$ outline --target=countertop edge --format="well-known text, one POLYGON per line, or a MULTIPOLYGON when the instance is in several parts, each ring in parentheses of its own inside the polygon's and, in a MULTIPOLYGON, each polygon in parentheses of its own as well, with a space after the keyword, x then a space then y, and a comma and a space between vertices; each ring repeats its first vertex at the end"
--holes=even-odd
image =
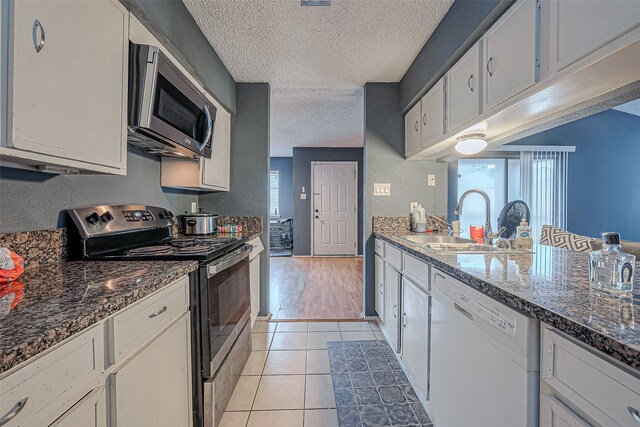
POLYGON ((182 277, 198 269, 198 263, 194 261, 187 261, 183 269, 168 274, 143 287, 134 290, 118 299, 123 303, 115 302, 103 306, 104 309, 99 312, 81 316, 69 321, 61 323, 54 328, 48 330, 42 335, 33 340, 23 342, 16 346, 0 349, 0 378, 3 378, 18 370, 24 365, 30 363, 34 358, 39 357, 53 350, 64 341, 92 327, 112 315, 128 307, 146 297, 173 283, 182 277), (37 351, 28 351, 35 347, 37 351))
POLYGON ((640 348, 627 344, 600 332, 580 324, 558 313, 499 288, 489 282, 421 252, 415 250, 410 246, 397 241, 383 232, 373 232, 374 236, 425 261, 458 279, 474 289, 519 312, 543 322, 583 343, 588 346, 605 354, 635 370, 640 372, 640 348))

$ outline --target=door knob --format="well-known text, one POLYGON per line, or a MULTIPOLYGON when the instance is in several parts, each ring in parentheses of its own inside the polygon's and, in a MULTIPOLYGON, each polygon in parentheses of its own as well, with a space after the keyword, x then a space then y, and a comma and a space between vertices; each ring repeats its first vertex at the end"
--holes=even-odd
POLYGON ((315 209, 315 212, 317 213, 320 211, 317 209, 315 209))
POLYGON ((318 219, 320 217, 316 215, 315 218, 318 219))

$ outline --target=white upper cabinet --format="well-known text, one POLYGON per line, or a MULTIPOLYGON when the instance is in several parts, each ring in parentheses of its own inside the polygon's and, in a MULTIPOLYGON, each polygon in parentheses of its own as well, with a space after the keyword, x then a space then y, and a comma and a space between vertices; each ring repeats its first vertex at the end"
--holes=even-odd
POLYGON ((211 159, 203 159, 202 176, 202 186, 207 188, 225 191, 229 191, 230 171, 230 155, 231 117, 229 113, 221 108, 218 108, 212 144, 212 154, 211 159))
POLYGON ((422 146, 421 137, 421 104, 419 101, 405 116, 405 154, 409 155, 419 150, 422 146))
POLYGON ((551 72, 558 72, 599 49, 631 30, 640 26, 640 0, 617 0, 603 1, 581 0, 552 0, 544 5, 549 7, 551 23, 550 28, 550 64, 551 72))
POLYGON ((444 135, 445 131, 444 122, 444 78, 438 81, 421 100, 421 147, 427 147, 436 139, 444 135))
POLYGON ((482 40, 483 46, 484 79, 483 98, 484 110, 490 109, 526 89, 537 82, 539 76, 538 45, 539 9, 535 0, 522 0, 512 6, 498 22, 488 30, 482 40))
POLYGON ((118 1, 99 0, 78 2, 34 1, 9 2, 10 35, 8 92, 9 136, 1 154, 37 164, 59 165, 73 169, 122 174, 126 173, 126 143, 128 56, 128 12, 118 1))
POLYGON ((473 47, 452 67, 447 76, 447 99, 446 103, 447 107, 447 129, 452 130, 475 118, 480 114, 481 106, 481 84, 480 61, 480 42, 473 47))

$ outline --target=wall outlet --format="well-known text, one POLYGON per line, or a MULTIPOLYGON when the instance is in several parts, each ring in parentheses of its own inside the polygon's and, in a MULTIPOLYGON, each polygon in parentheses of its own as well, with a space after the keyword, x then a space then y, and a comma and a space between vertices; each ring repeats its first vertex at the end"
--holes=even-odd
POLYGON ((374 183, 374 196, 390 196, 390 183, 374 183))
POLYGON ((410 202, 410 212, 414 212, 412 211, 417 208, 418 202, 410 202))
POLYGON ((433 174, 429 174, 427 178, 427 182, 428 186, 435 187, 436 185, 436 176, 433 174))
POLYGON ((305 193, 301 193, 300 195, 300 199, 302 200, 306 200, 307 198, 307 194, 305 193))
POLYGON ((191 212, 193 213, 197 212, 197 202, 192 202, 191 205, 191 212))

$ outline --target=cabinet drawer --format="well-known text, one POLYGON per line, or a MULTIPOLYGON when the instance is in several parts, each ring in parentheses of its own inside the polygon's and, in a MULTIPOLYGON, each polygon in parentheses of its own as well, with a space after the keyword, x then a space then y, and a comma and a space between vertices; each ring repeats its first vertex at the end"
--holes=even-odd
POLYGON ((386 262, 394 266, 398 270, 402 270, 402 254, 400 250, 396 248, 389 244, 385 243, 384 258, 386 262))
POLYGON ((16 371, 0 381, 0 419, 16 409, 16 403, 23 401, 22 408, 12 420, 2 426, 7 427, 22 425, 31 425, 35 426, 48 425, 68 409, 91 389, 100 383, 104 365, 104 337, 102 325, 99 324, 76 337, 63 343, 57 348, 16 371))
POLYGON ((428 292, 430 290, 429 283, 429 265, 422 261, 412 256, 407 254, 403 254, 403 273, 407 274, 411 277, 413 282, 424 290, 428 292))
POLYGON ((375 241, 375 253, 381 256, 384 256, 384 242, 381 240, 376 238, 375 241))
POLYGON ((638 422, 634 418, 633 411, 640 411, 640 379, 601 357, 561 336, 554 331, 545 327, 542 332, 543 351, 542 355, 541 374, 544 388, 549 387, 558 395, 571 402, 589 417, 602 425, 638 426, 638 422))
POLYGON ((109 320, 110 343, 109 348, 109 363, 120 363, 135 352, 189 309, 188 276, 185 276, 166 288, 121 312, 109 320))

